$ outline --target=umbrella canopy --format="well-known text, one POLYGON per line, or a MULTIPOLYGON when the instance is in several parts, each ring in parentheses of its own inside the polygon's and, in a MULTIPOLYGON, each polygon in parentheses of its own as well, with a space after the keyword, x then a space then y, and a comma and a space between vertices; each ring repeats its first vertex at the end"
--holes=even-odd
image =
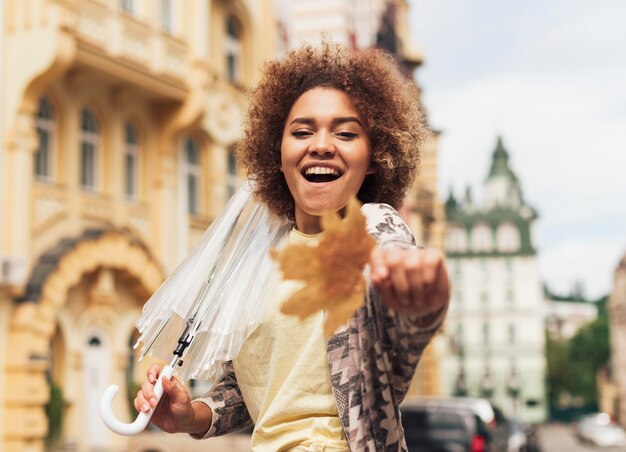
POLYGON ((201 379, 216 383, 222 376, 222 363, 235 357, 244 341, 260 323, 264 314, 265 300, 270 297, 280 278, 280 273, 269 255, 269 249, 279 247, 291 227, 291 223, 278 219, 270 213, 266 206, 253 200, 251 187, 246 184, 231 199, 222 213, 205 232, 198 244, 147 302, 136 325, 140 333, 135 349, 142 344, 140 361, 147 354, 170 362, 175 355, 180 356, 173 372, 183 380, 201 379))

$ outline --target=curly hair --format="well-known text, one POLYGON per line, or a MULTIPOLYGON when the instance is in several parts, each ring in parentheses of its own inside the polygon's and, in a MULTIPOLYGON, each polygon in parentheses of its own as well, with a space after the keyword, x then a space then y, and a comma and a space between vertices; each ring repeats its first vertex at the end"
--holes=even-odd
POLYGON ((237 148, 237 160, 247 172, 248 178, 255 183, 255 197, 266 204, 273 213, 284 218, 294 219, 294 201, 280 168, 281 160, 281 143, 284 125, 293 104, 304 92, 317 87, 335 88, 348 94, 356 109, 366 123, 366 130, 370 139, 373 174, 367 176, 357 196, 361 202, 384 202, 398 209, 414 179, 419 161, 419 147, 428 133, 414 83, 401 74, 393 57, 379 49, 350 51, 343 45, 325 42, 319 47, 306 46, 289 53, 285 59, 266 62, 259 84, 251 93, 247 117, 244 123, 244 136, 237 148))

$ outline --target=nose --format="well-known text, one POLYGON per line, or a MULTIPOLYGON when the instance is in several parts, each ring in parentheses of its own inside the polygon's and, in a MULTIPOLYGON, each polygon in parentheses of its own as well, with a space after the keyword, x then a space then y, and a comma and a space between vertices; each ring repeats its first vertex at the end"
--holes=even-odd
POLYGON ((314 138, 309 147, 309 152, 316 155, 327 156, 332 156, 336 150, 335 145, 332 143, 331 134, 321 130, 316 133, 314 138))

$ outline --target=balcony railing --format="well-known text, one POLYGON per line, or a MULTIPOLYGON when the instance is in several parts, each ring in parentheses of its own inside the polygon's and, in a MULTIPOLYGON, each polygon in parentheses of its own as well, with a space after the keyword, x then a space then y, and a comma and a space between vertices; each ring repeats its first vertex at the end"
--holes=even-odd
POLYGON ((183 82, 186 72, 185 63, 188 47, 184 41, 123 12, 124 11, 112 9, 108 6, 95 0, 81 0, 80 7, 75 9, 76 20, 75 25, 80 44, 97 52, 118 60, 122 60, 131 65, 148 72, 157 77, 165 77, 183 82))

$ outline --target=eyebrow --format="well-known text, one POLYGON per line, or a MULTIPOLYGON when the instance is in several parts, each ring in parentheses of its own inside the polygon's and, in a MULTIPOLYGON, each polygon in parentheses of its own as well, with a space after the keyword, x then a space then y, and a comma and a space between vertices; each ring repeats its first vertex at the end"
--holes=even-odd
MULTIPOLYGON (((338 125, 343 124, 349 122, 355 122, 362 127, 362 125, 360 121, 357 117, 353 116, 347 116, 343 117, 337 117, 332 119, 331 123, 334 125, 338 125)), ((312 125, 316 123, 316 119, 309 117, 296 117, 291 121, 289 125, 296 123, 308 125, 312 125)))

